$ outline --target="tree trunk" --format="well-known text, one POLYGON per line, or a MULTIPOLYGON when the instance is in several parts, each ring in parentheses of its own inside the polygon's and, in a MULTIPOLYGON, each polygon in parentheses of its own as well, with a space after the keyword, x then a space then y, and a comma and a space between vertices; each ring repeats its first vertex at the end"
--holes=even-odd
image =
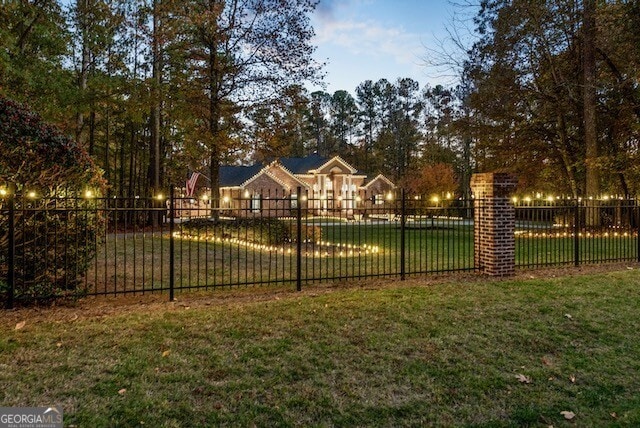
MULTIPOLYGON (((596 5, 595 0, 583 0, 583 71, 584 75, 583 96, 583 108, 584 134, 586 150, 585 168, 586 172, 586 196, 593 197, 594 201, 600 196, 600 175, 597 163, 599 152, 597 133, 596 110, 597 103, 596 92, 596 63, 595 56, 596 30, 595 13, 596 5)), ((586 226, 596 226, 600 223, 598 206, 594 205, 587 210, 586 226)))
MULTIPOLYGON (((157 195, 161 192, 160 171, 160 165, 161 161, 160 150, 160 100, 159 91, 161 80, 159 38, 158 30, 159 24, 157 0, 153 0, 153 5, 152 66, 152 108, 150 113, 151 125, 150 135, 151 139, 150 150, 149 176, 152 195, 157 195)), ((159 213, 155 212, 152 216, 151 222, 153 226, 157 226, 159 222, 159 213)))

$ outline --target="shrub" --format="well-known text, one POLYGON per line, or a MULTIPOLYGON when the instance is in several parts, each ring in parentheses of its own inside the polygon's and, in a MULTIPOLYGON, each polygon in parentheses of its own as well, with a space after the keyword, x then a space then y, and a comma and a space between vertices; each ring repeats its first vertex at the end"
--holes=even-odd
MULTIPOLYGON (((19 104, 0 96, 0 187, 11 194, 15 204, 15 298, 25 300, 79 293, 80 278, 95 255, 95 243, 104 221, 94 208, 95 201, 88 199, 77 199, 89 188, 96 196, 104 191, 105 185, 100 172, 86 152, 53 126, 43 122, 39 116, 19 104), (28 197, 32 191, 36 196, 28 197)), ((9 196, 5 196, 0 202, 0 282, 7 283, 8 261, 9 225, 8 207, 9 196)), ((0 298, 6 299, 7 286, 0 288, 0 298)))
MULTIPOLYGON (((181 224, 183 233, 199 237, 230 239, 238 239, 261 245, 280 245, 295 242, 297 233, 296 224, 275 218, 238 218, 234 220, 193 219, 181 224)), ((321 227, 302 225, 302 242, 321 240, 321 227)))

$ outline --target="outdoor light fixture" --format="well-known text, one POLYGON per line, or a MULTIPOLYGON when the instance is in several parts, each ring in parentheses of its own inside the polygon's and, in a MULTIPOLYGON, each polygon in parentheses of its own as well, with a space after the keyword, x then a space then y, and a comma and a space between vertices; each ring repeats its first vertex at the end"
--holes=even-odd
POLYGON ((547 197, 547 201, 552 202, 554 199, 554 197, 550 195, 550 196, 547 197))
POLYGON ((249 198, 250 196, 250 194, 248 190, 245 190, 244 195, 245 198, 249 198))
POLYGON ((439 202, 439 197, 437 196, 433 196, 431 199, 432 202, 437 203, 439 202))
POLYGON ((88 199, 93 198, 94 196, 93 190, 87 189, 84 194, 84 197, 88 199))
POLYGON ((0 197, 5 197, 8 193, 7 189, 5 188, 0 188, 0 197))
POLYGON ((518 201, 518 198, 515 196, 512 197, 512 202, 515 203, 519 202, 518 201))
POLYGON ((27 193, 27 197, 32 198, 32 199, 36 197, 36 192, 34 191, 30 191, 27 193))
POLYGON ((390 201, 393 200, 393 195, 390 191, 387 195, 386 199, 390 201))
POLYGON ((156 197, 157 201, 158 199, 159 201, 164 200, 164 195, 161 193, 157 195, 156 197))
POLYGON ((446 195, 446 199, 450 199, 452 198, 452 194, 449 192, 447 192, 446 195))
POLYGON ((301 199, 303 201, 307 201, 307 196, 302 196, 301 199))
POLYGON ((359 196, 356 196, 355 201, 357 202, 361 202, 362 200, 363 199, 359 196))
POLYGON ((228 203, 230 199, 229 198, 228 196, 224 196, 223 198, 223 202, 226 203, 228 203))
POLYGON ((207 194, 205 194, 207 193, 203 194, 201 198, 203 201, 207 201, 209 198, 207 194))

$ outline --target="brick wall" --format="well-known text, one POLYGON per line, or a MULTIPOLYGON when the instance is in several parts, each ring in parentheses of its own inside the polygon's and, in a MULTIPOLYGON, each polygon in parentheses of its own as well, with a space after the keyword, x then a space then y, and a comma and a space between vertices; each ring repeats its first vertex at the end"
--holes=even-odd
POLYGON ((507 173, 485 173, 481 174, 474 174, 471 181, 471 187, 474 197, 474 252, 475 266, 479 271, 492 276, 504 276, 513 275, 515 270, 515 209, 511 201, 510 196, 517 184, 517 176, 507 173))

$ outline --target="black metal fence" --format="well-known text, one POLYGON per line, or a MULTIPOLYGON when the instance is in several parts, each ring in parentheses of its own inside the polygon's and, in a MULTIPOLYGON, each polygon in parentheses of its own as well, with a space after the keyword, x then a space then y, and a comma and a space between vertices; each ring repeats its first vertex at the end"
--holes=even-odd
POLYGON ((582 264, 630 261, 640 262, 640 242, 638 235, 640 228, 640 213, 638 200, 612 197, 598 200, 554 198, 533 200, 525 199, 515 201, 516 211, 515 235, 516 239, 516 267, 536 267, 558 265, 578 265, 582 264))
MULTIPOLYGON (((310 197, 299 191, 294 194, 227 197, 217 201, 178 197, 148 199, 140 198, 49 197, 45 198, 5 195, 0 201, 0 297, 8 307, 16 301, 95 295, 164 292, 172 299, 176 291, 262 284, 289 284, 300 289, 304 284, 361 278, 398 277, 402 279, 410 275, 474 270, 473 201, 407 196, 403 194, 330 200, 310 197)), ((516 267, 530 267, 616 261, 637 261, 640 256, 638 229, 640 225, 638 203, 634 200, 583 201, 555 200, 516 203, 516 267)))

